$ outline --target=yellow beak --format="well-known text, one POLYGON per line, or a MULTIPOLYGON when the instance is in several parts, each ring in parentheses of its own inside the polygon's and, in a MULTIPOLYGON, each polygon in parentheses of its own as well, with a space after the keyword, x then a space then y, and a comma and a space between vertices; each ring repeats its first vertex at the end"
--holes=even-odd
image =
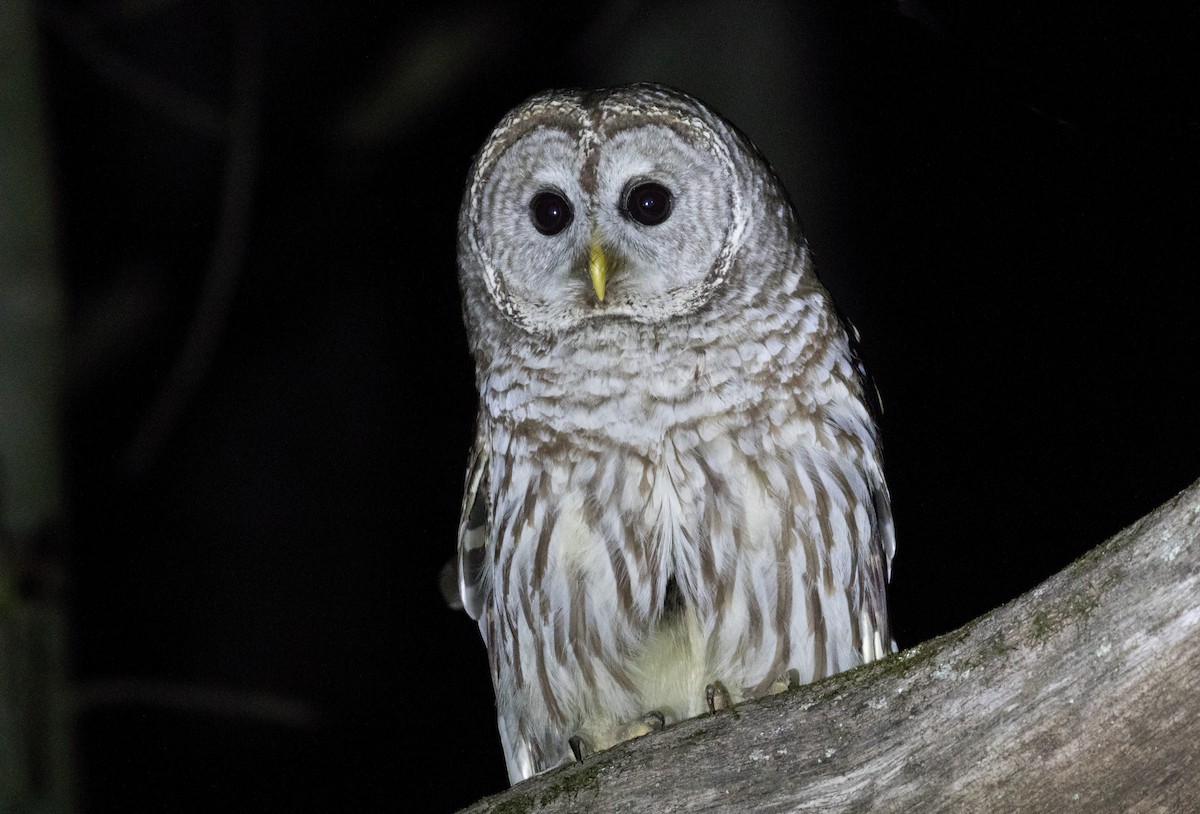
POLYGON ((603 301, 605 296, 605 289, 607 269, 607 259, 601 246, 597 235, 593 231, 589 249, 589 274, 598 300, 603 301))

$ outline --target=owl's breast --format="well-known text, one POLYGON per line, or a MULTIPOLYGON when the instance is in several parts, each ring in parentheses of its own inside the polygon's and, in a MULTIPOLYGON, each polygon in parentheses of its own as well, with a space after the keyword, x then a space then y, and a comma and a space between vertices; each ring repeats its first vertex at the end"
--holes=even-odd
POLYGON ((708 438, 753 418, 751 412, 775 408, 782 377, 734 348, 688 347, 655 353, 632 353, 614 345, 575 350, 561 359, 541 360, 543 367, 495 368, 481 386, 483 404, 493 421, 524 429, 553 443, 564 439, 575 445, 603 450, 615 446, 653 460, 661 460, 671 446, 695 447, 694 435, 708 438))

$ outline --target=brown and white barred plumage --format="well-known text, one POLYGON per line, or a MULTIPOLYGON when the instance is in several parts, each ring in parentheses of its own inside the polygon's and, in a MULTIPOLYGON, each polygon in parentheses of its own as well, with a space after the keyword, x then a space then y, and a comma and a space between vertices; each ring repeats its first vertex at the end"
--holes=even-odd
POLYGON ((460 277, 480 396, 478 429, 464 501, 459 553, 462 596, 488 647, 507 766, 513 783, 570 759, 569 737, 581 732, 603 745, 603 733, 654 708, 670 723, 705 711, 705 685, 720 681, 736 701, 762 694, 784 674, 804 683, 882 656, 892 648, 884 590, 895 542, 876 429, 865 401, 863 375, 824 289, 817 280, 790 204, 773 173, 745 138, 704 105, 677 91, 640 85, 603 91, 544 93, 516 109, 500 124, 474 165, 460 220, 460 277), (622 260, 603 303, 591 295, 576 236, 566 233, 562 275, 575 275, 557 291, 557 254, 530 272, 528 255, 542 238, 519 225, 529 190, 561 175, 564 160, 577 172, 574 207, 622 260), (627 226, 605 215, 626 174, 671 179, 681 231, 627 226), (656 243, 673 238, 684 248, 711 241, 658 281, 656 243), (538 164, 547 150, 562 152, 550 176, 538 164), (510 161, 506 153, 535 133, 510 161))

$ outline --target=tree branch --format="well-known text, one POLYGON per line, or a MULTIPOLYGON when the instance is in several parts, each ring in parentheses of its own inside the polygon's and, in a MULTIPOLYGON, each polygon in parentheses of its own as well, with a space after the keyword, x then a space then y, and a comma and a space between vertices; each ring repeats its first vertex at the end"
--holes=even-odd
POLYGON ((472 805, 466 812, 698 811, 1200 811, 1200 503, 1199 482, 1022 597, 953 632, 876 663, 712 717, 699 718, 606 751, 585 763, 556 770, 472 805))

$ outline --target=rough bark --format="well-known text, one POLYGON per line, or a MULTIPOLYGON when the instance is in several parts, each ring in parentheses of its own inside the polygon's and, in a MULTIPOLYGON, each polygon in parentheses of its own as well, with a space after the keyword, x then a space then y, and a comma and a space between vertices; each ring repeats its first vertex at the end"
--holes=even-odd
POLYGON ((466 812, 873 811, 922 812, 1200 811, 1200 486, 1199 482, 1022 597, 953 632, 876 663, 713 717, 699 718, 609 750, 584 763, 547 773, 469 807, 466 812))

